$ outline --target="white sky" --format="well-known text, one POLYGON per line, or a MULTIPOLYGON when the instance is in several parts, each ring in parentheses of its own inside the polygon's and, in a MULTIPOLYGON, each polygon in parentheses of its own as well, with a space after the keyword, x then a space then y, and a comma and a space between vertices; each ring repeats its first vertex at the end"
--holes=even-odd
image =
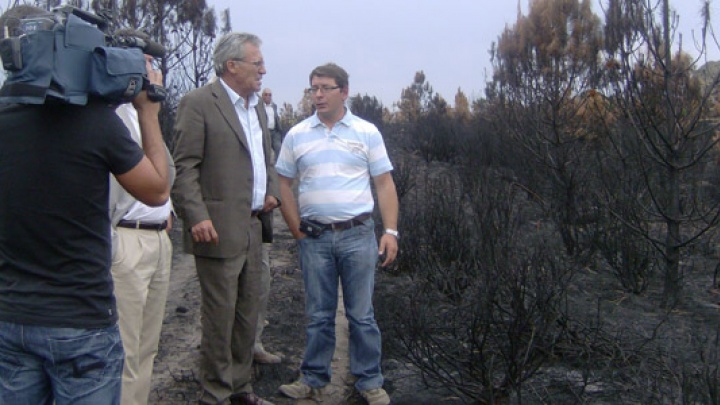
MULTIPOLYGON (((207 0, 219 13, 226 8, 230 9, 233 30, 255 33, 263 40, 262 50, 268 71, 262 86, 273 88, 275 103, 289 102, 295 107, 302 97, 302 90, 308 86, 308 75, 313 68, 327 62, 334 62, 345 68, 350 76, 350 93, 375 96, 388 108, 399 100, 402 89, 411 85, 416 71, 423 70, 430 85, 451 104, 459 86, 470 99, 482 97, 485 82, 492 74, 489 50, 507 24, 511 26, 516 20, 518 0, 259 0, 207 0)), ((679 12, 685 50, 691 52, 691 29, 699 27, 701 0, 671 0, 671 6, 679 12)), ((712 0, 713 20, 720 30, 720 0, 712 0)), ((528 0, 521 0, 522 13, 527 14, 528 0)), ((597 6, 595 12, 602 15, 597 6)))
MULTIPOLYGON (((262 49, 268 70, 263 86, 273 88, 275 103, 290 102, 295 108, 308 84, 308 74, 315 66, 332 61, 342 66, 350 73, 350 95, 360 94, 377 97, 388 109, 399 100, 402 89, 410 85, 417 71, 423 70, 430 85, 452 105, 458 87, 472 100, 483 97, 484 84, 492 73, 489 50, 507 25, 512 26, 516 20, 518 0, 259 0, 207 0, 218 12, 230 8, 233 30, 253 32, 263 39, 262 49)), ((683 49, 693 55, 697 53, 692 45, 693 31, 699 31, 702 0, 671 0, 671 5, 680 15, 679 31, 683 33, 683 49)), ((711 0, 711 12, 720 36, 720 0, 711 0)), ((719 45, 712 45, 708 60, 720 60, 719 45)), ((521 0, 522 13, 527 14, 529 0, 521 0)), ((0 68, 0 83, 5 78, 0 68)), ((602 15, 596 2, 595 12, 602 15)))

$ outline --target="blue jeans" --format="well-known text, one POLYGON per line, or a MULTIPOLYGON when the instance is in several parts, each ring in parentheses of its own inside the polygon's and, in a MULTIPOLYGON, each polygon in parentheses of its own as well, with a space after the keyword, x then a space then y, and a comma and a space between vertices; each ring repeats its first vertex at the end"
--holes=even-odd
POLYGON ((345 310, 349 325, 349 342, 350 372, 357 377, 356 388, 361 391, 380 387, 384 384, 381 369, 381 335, 375 319, 372 302, 375 270, 378 258, 378 245, 375 237, 373 220, 367 220, 365 224, 342 231, 325 231, 318 238, 307 237, 299 240, 300 265, 303 275, 305 289, 306 315, 310 320, 306 330, 307 343, 301 370, 304 382, 313 387, 319 388, 329 384, 331 377, 331 362, 335 347, 335 319, 338 301, 338 279, 342 286, 345 310))
POLYGON ((121 386, 124 353, 117 324, 103 329, 56 328, 0 322, 0 404, 25 405, 115 405, 120 404, 121 386))

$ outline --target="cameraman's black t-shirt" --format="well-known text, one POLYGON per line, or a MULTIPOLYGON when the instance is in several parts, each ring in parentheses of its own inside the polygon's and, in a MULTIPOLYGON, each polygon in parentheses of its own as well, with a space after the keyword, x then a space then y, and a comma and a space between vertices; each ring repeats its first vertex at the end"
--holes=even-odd
POLYGON ((112 107, 100 104, 91 104, 87 106, 59 105, 0 105, 0 321, 54 327, 95 328, 110 326, 117 321, 110 267, 110 225, 108 213, 109 173, 123 174, 139 163, 143 155, 112 107))

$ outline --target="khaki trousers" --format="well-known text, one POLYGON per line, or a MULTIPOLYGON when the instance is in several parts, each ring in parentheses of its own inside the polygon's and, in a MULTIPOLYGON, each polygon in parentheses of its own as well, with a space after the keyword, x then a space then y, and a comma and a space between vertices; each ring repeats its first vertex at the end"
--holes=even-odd
POLYGON ((248 230, 248 245, 246 253, 227 259, 221 259, 195 256, 196 267, 202 295, 201 315, 202 335, 200 350, 200 382, 203 390, 200 400, 201 404, 225 405, 230 403, 229 398, 232 394, 254 392, 251 385, 254 338, 260 301, 261 285, 261 234, 260 221, 254 217, 248 230))
POLYGON ((122 390, 121 405, 146 405, 149 397, 154 360, 157 354, 169 285, 172 257, 172 244, 166 231, 117 228, 117 245, 111 270, 118 312, 120 333, 125 353, 125 358, 122 377, 122 390))

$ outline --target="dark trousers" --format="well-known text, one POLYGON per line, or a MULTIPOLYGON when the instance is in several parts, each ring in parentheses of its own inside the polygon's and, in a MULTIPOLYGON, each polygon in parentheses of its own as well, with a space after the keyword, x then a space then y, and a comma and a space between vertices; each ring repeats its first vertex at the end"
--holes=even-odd
POLYGON ((274 152, 274 161, 276 161, 279 155, 282 143, 282 134, 280 131, 276 130, 272 130, 271 132, 272 148, 274 152))

